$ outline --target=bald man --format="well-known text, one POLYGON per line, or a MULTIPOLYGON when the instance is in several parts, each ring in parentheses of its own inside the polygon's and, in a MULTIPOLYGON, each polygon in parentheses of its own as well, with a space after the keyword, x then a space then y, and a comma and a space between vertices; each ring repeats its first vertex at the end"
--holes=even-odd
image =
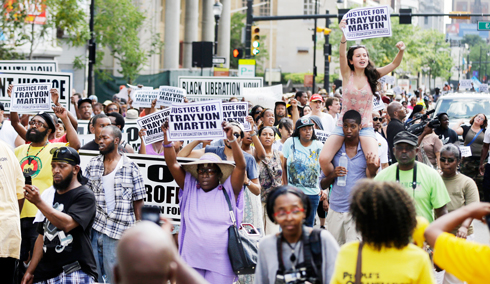
MULTIPOLYGON (((158 225, 148 221, 143 221, 124 232, 117 246, 117 263, 114 268, 114 280, 116 284, 159 284, 166 283, 170 280, 174 283, 184 283, 209 284, 206 280, 190 267, 180 258, 168 229, 159 227, 158 225)), ((167 222, 167 227, 171 225, 167 222)))
POLYGON ((403 105, 396 101, 389 104, 387 108, 387 112, 391 120, 386 129, 388 146, 390 150, 390 164, 396 163, 397 161, 393 153, 393 145, 394 147, 393 141, 395 136, 400 132, 405 130, 403 122, 405 118, 406 114, 403 105))

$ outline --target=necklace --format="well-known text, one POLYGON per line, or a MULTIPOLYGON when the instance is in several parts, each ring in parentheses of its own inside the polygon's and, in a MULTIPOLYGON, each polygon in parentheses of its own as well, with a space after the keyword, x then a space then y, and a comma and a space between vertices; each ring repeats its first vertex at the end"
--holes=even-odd
MULTIPOLYGON (((295 254, 296 247, 301 243, 301 240, 298 240, 294 246, 294 248, 284 237, 284 240, 286 243, 290 248, 292 252, 290 258, 291 263, 294 270, 295 263, 297 259, 296 255, 295 254)), ((298 249, 298 255, 301 250, 301 245, 298 249)))
POLYGON ((33 143, 29 144, 28 150, 27 148, 27 152, 26 154, 28 158, 28 165, 30 165, 33 159, 38 156, 39 153, 48 145, 49 141, 46 142, 46 143, 38 152, 34 157, 30 157, 29 154, 29 152, 32 144, 33 143))

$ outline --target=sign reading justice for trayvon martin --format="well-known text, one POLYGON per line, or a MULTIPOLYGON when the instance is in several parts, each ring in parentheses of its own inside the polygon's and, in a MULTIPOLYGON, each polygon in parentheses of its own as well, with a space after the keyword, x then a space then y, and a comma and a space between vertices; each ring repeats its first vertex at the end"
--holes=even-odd
POLYGON ((50 95, 51 83, 37 83, 39 84, 15 85, 12 89, 10 111, 19 112, 24 112, 47 111, 51 110, 51 93, 50 95))
POLYGON ((343 17, 346 21, 346 26, 343 31, 347 41, 372 38, 383 37, 391 37, 392 35, 391 22, 389 10, 388 6, 384 6, 368 7, 352 9, 347 12, 343 17))
POLYGON ((223 115, 225 120, 238 122, 242 124, 244 128, 244 131, 251 131, 251 125, 246 119, 248 115, 248 102, 230 102, 228 103, 223 103, 223 115))
POLYGON ((170 109, 168 108, 145 116, 137 120, 139 130, 146 129, 146 134, 143 138, 146 145, 152 144, 156 142, 160 141, 164 139, 163 134, 161 127, 170 114, 170 109))

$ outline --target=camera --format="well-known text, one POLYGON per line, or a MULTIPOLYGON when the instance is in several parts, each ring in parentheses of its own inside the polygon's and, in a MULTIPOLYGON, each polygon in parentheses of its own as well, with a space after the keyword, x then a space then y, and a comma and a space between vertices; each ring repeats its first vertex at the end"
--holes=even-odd
POLYGON ((441 126, 440 122, 438 118, 430 118, 430 115, 434 113, 435 111, 436 110, 432 110, 424 114, 416 114, 412 120, 406 124, 405 129, 409 132, 417 136, 421 135, 426 125, 431 128, 433 129, 441 126), (415 123, 415 122, 420 119, 420 122, 416 124, 415 123))
POLYGON ((317 283, 317 279, 318 278, 309 276, 306 267, 300 267, 294 270, 288 270, 284 273, 283 274, 279 271, 277 272, 276 277, 275 284, 301 284, 306 282, 307 281, 310 283, 317 283))

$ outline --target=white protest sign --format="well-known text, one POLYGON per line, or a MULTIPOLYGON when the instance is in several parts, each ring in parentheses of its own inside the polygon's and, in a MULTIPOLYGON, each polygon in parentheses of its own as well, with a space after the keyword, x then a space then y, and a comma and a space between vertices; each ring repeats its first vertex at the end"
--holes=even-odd
POLYGON ((0 60, 0 70, 4 71, 27 72, 58 72, 58 65, 57 61, 53 60, 0 60))
POLYGON ((240 98, 244 96, 244 91, 248 88, 259 88, 263 86, 263 78, 261 77, 250 78, 238 77, 196 77, 180 76, 178 80, 178 86, 186 90, 187 98, 192 99, 196 98, 217 99, 228 99, 232 97, 240 98))
POLYGON ((275 85, 275 86, 260 88, 250 88, 244 89, 244 95, 247 101, 250 101, 254 105, 260 105, 266 108, 275 109, 275 103, 282 100, 283 93, 282 90, 282 85, 275 85))
POLYGON ((480 93, 481 92, 487 93, 488 91, 488 84, 480 84, 479 89, 480 93))
POLYGON ((229 103, 224 103, 222 104, 223 108, 223 113, 224 119, 229 121, 233 120, 238 122, 242 124, 244 127, 244 131, 252 131, 250 123, 245 119, 248 115, 248 102, 231 102, 229 103))
MULTIPOLYGON (((123 129, 123 138, 133 149, 136 153, 138 151, 140 144, 140 139, 138 133, 139 131, 136 119, 132 119, 130 120, 126 119, 124 128, 123 129)), ((93 134, 89 134, 88 120, 78 120, 78 126, 77 130, 78 136, 83 138, 87 142, 81 142, 83 145, 93 140, 94 138, 93 134), (90 137, 86 135, 91 135, 90 137)))
POLYGON ((325 131, 317 129, 314 130, 317 137, 319 141, 323 143, 323 145, 328 138, 329 136, 329 133, 325 131))
POLYGON ((378 97, 373 97, 373 112, 375 111, 384 110, 385 106, 382 100, 377 98, 378 97))
POLYGON ((131 89, 138 90, 144 90, 149 91, 153 90, 153 87, 149 86, 145 87, 146 86, 142 86, 140 89, 140 87, 128 84, 127 84, 131 89))
POLYGON ((461 152, 461 156, 464 157, 468 157, 472 156, 472 154, 471 147, 469 146, 459 146, 461 152))
POLYGON ((159 89, 159 97, 158 97, 156 106, 158 107, 163 106, 170 106, 175 103, 183 103, 186 95, 185 90, 181 88, 168 86, 160 86, 159 89))
POLYGON ((462 89, 471 89, 472 87, 472 81, 469 79, 461 79, 459 82, 459 88, 462 89))
POLYGON ((211 101, 207 101, 191 103, 177 104, 172 105, 169 120, 169 132, 168 137, 170 141, 193 140, 210 140, 226 138, 226 135, 222 128, 222 123, 224 119, 223 114, 223 109, 221 100, 213 100, 211 101))
POLYGON ((399 94, 403 93, 402 92, 402 90, 400 86, 396 86, 393 88, 393 92, 398 95, 399 94))
POLYGON ((70 99, 72 87, 72 73, 53 73, 31 72, 14 72, 10 71, 4 72, 0 71, 0 88, 1 92, 0 96, 0 100, 3 104, 6 112, 10 110, 10 106, 11 100, 7 93, 7 89, 10 84, 14 85, 20 85, 42 83, 50 83, 51 85, 50 89, 53 88, 57 89, 59 93, 59 101, 61 105, 69 110, 71 109, 70 99))
POLYGON ((163 134, 161 127, 165 121, 169 116, 170 112, 169 108, 147 115, 141 118, 137 119, 138 127, 140 129, 147 129, 146 134, 143 138, 146 145, 152 144, 156 142, 160 141, 164 139, 163 134))
POLYGON ((378 81, 383 84, 384 83, 386 83, 390 85, 394 85, 395 83, 395 78, 394 76, 390 76, 386 75, 386 76, 381 77, 378 81))
POLYGON ((385 5, 386 6, 367 7, 352 9, 347 12, 343 17, 346 21, 346 26, 343 31, 347 41, 372 38, 383 37, 391 37, 392 35, 389 7, 385 5))
MULTIPOLYGON (((143 178, 143 181, 146 193, 146 198, 143 200, 145 205, 155 206, 159 207, 161 215, 172 220, 172 223, 179 224, 181 219, 180 214, 179 202, 178 198, 179 188, 177 184, 168 170, 165 160, 163 156, 146 155, 136 154, 126 154, 132 161, 136 163, 143 178)), ((91 159, 99 155, 98 151, 79 150, 82 172, 84 173, 91 159)), ((182 158, 178 158, 178 163, 183 164, 194 160, 196 159, 182 158)))
POLYGON ((159 94, 159 90, 147 90, 137 89, 139 90, 132 91, 130 95, 133 101, 132 106, 136 108, 142 107, 143 108, 151 108, 152 101, 156 99, 158 99, 159 94))
POLYGON ((51 84, 49 83, 39 83, 37 84, 15 85, 12 89, 11 102, 10 107, 10 111, 21 112, 51 111, 51 96, 50 92, 51 84))

